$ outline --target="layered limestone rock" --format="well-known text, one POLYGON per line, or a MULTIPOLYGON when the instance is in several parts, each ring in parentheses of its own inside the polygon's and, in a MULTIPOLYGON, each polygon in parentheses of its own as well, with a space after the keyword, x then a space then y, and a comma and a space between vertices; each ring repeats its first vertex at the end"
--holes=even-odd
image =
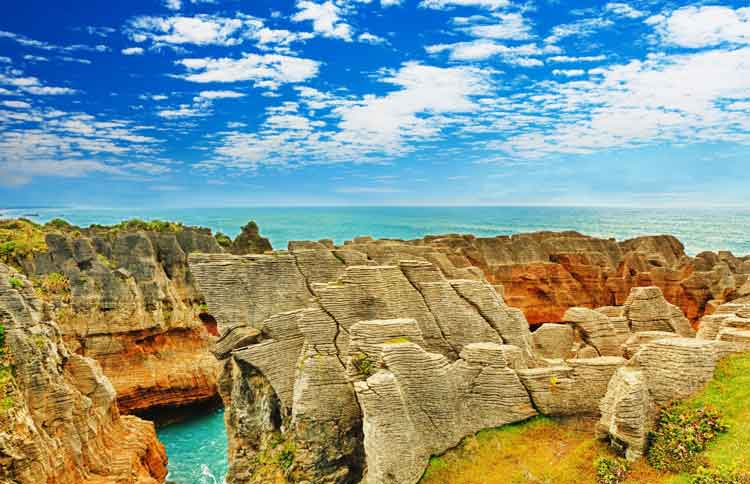
POLYGON ((271 433, 295 452, 293 461, 283 472, 294 482, 359 482, 366 467, 368 482, 417 482, 430 456, 457 444, 462 438, 483 428, 521 420, 535 414, 531 399, 516 372, 543 363, 533 353, 530 330, 520 310, 509 308, 491 285, 477 276, 473 279, 449 279, 433 263, 403 259, 392 265, 383 265, 350 248, 336 249, 313 244, 290 244, 291 251, 239 257, 219 254, 191 255, 189 263, 221 332, 221 352, 226 370, 220 387, 226 403, 231 458, 230 482, 263 482, 270 474, 261 457, 273 452, 264 442, 271 433), (392 438, 395 412, 410 425, 400 429, 419 445, 404 443, 402 455, 392 438), (423 440, 434 432, 437 424, 441 433, 423 440), (385 444, 389 452, 377 452, 385 444))
MULTIPOLYGON (((630 459, 640 458, 646 450, 648 433, 654 428, 659 408, 671 402, 687 398, 701 389, 712 379, 718 361, 728 354, 750 350, 750 331, 741 329, 746 323, 750 329, 750 320, 737 314, 750 314, 750 305, 727 304, 721 306, 715 315, 705 317, 697 338, 682 338, 675 333, 652 331, 636 333, 628 340, 626 353, 633 355, 626 367, 620 368, 610 382, 605 396, 601 401, 601 418, 598 429, 600 436, 608 439, 630 459)), ((641 314, 653 315, 653 311, 645 310, 641 314)))
POLYGON ((453 234, 426 237, 419 240, 405 241, 358 239, 344 245, 363 252, 380 263, 389 263, 400 257, 419 258, 432 262, 450 277, 467 278, 479 269, 490 283, 503 286, 505 298, 509 305, 522 309, 530 323, 561 322, 565 311, 572 307, 593 308, 612 305, 623 305, 632 287, 658 286, 668 301, 676 306, 694 323, 713 308, 726 301, 749 294, 750 257, 736 257, 728 252, 705 252, 693 257, 687 256, 681 243, 672 236, 652 236, 640 237, 622 242, 586 236, 575 232, 539 232, 487 238, 453 234))
MULTIPOLYGON (((58 220, 43 226, 21 220, 1 222, 2 233, 38 241, 33 251, 9 253, 8 259, 32 280, 40 297, 53 304, 56 318, 67 346, 72 352, 96 359, 116 389, 120 411, 127 413, 143 413, 169 407, 217 400, 217 380, 221 367, 211 353, 216 328, 212 316, 208 315, 187 263, 187 255, 193 252, 224 253, 223 249, 208 229, 188 227, 173 223, 132 221, 109 227, 95 226, 83 229, 58 220)), ((256 224, 252 222, 245 227, 236 244, 229 244, 227 249, 236 252, 265 249, 268 241, 260 237, 256 224)), ((226 336, 235 344, 233 339, 247 336, 234 334, 226 336)))
MULTIPOLYGON (((507 306, 499 290, 454 251, 478 242, 450 237, 438 251, 436 239, 426 239, 424 244, 358 238, 338 248, 327 241, 289 243, 289 250, 255 255, 192 254, 188 261, 211 312, 217 319, 220 335, 215 353, 225 368, 220 387, 227 409, 226 415, 230 444, 229 483, 254 483, 284 478, 292 482, 406 484, 418 482, 430 456, 442 453, 476 431, 526 419, 534 414, 602 416, 601 432, 626 449, 639 449, 653 415, 652 411, 667 395, 678 396, 694 391, 708 380, 719 357, 744 347, 746 334, 737 326, 716 327, 723 341, 696 340, 688 319, 655 287, 634 287, 622 298, 623 306, 567 309, 562 319, 566 324, 542 325, 533 335, 521 310, 507 306), (678 391, 675 384, 662 382, 670 371, 688 382, 678 391)), ((648 251, 660 265, 674 264, 679 243, 670 240, 667 248, 656 238, 627 244, 631 251, 648 251)), ((531 260, 551 246, 571 249, 583 243, 572 234, 561 241, 532 244, 508 255, 531 260)), ((612 241, 590 242, 589 248, 603 253, 600 265, 616 262, 623 248, 612 241)))
POLYGON ((116 405, 115 390, 94 360, 69 352, 62 340, 60 327, 50 317, 50 308, 37 299, 31 283, 23 276, 0 263, 0 322, 4 335, 0 350, 0 481, 24 484, 77 484, 82 482, 147 484, 164 482, 166 474, 166 458, 163 446, 158 442, 153 424, 132 416, 121 416, 116 405))

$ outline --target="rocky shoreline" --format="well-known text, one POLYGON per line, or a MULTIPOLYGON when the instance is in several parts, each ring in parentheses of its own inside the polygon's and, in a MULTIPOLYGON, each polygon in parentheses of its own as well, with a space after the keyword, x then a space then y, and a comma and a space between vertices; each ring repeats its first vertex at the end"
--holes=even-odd
POLYGON ((171 223, 131 221, 110 227, 77 228, 59 220, 43 226, 21 220, 0 222, 0 304, 13 368, 44 367, 44 382, 13 375, 3 391, 17 397, 4 417, 33 424, 0 433, 0 477, 31 483, 31 477, 46 476, 50 482, 109 482, 163 482, 167 460, 150 423, 123 414, 153 416, 223 399, 230 446, 229 483, 294 482, 325 483, 417 483, 429 457, 456 445, 465 435, 539 415, 589 415, 600 419, 597 432, 632 458, 640 456, 657 408, 673 398, 684 398, 711 378, 716 361, 728 353, 750 349, 750 258, 722 252, 688 256, 674 236, 649 236, 621 242, 569 232, 545 232, 486 238, 452 234, 409 241, 357 238, 336 247, 330 240, 289 242, 287 251, 275 251, 251 221, 234 241, 210 230, 171 223), (121 438, 133 443, 128 466, 113 467, 110 443, 121 438), (80 401, 67 424, 79 440, 60 439, 55 430, 69 401, 80 401), (63 468, 50 464, 57 453, 66 456, 63 468), (689 385, 670 385, 676 376, 689 385))

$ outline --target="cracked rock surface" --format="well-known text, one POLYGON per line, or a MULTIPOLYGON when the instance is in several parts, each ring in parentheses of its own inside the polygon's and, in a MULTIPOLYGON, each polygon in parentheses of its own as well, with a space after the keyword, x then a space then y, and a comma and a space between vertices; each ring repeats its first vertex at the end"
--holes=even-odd
MULTIPOLYGON (((230 442, 229 483, 269 483, 269 476, 282 476, 292 482, 394 484, 417 483, 432 455, 440 454, 481 429, 524 420, 536 414, 601 416, 600 434, 636 448, 640 434, 635 425, 646 428, 653 417, 651 404, 692 392, 711 377, 717 359, 742 347, 744 335, 738 326, 716 328, 724 341, 696 340, 687 318, 654 287, 632 289, 620 307, 570 308, 564 316, 569 325, 551 325, 532 335, 523 312, 507 305, 497 286, 488 282, 482 273, 432 246, 434 239, 421 244, 359 238, 338 248, 327 242, 292 242, 287 250, 256 256, 193 253, 188 262, 226 343, 217 354, 225 368, 220 388, 227 407, 226 419, 230 442), (694 383, 678 386, 681 377, 694 383), (679 375, 672 385, 668 380, 670 374, 679 375)), ((609 261, 618 261, 620 246, 598 245, 609 261)), ((538 257, 534 244, 513 257, 538 257)), ((669 251, 662 258, 674 263, 669 251)), ((576 247, 578 240, 564 242, 576 247)))
POLYGON ((25 277, 0 263, 0 324, 4 327, 5 343, 0 353, 0 481, 24 484, 75 484, 83 482, 95 483, 152 484, 163 482, 167 473, 164 449, 157 439, 153 424, 133 416, 121 416, 116 405, 115 389, 94 360, 70 352, 63 343, 61 329, 50 317, 50 308, 36 298, 32 285, 25 277))

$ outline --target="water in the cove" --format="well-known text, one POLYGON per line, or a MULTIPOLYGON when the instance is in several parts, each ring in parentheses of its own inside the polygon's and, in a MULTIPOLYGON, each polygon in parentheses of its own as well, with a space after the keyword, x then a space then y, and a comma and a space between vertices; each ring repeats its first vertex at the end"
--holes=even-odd
MULTIPOLYGON (((428 208, 370 207, 344 208, 315 208, 131 209, 72 209, 68 208, 0 210, 0 217, 15 217, 27 215, 33 220, 44 221, 59 217, 77 225, 112 224, 131 218, 172 220, 191 225, 208 227, 234 237, 245 223, 252 219, 257 221, 263 235, 269 238, 276 249, 285 248, 288 240, 316 240, 327 237, 339 243, 360 235, 406 239, 419 238, 428 234, 455 233, 471 233, 481 236, 503 235, 540 230, 576 230, 585 234, 622 240, 640 235, 669 234, 676 236, 684 243, 688 253, 694 255, 705 250, 730 250, 737 255, 750 254, 750 210, 703 210, 521 207, 438 207, 428 208)), ((161 428, 158 435, 166 447, 169 458, 169 481, 178 484, 222 484, 227 467, 226 454, 226 438, 222 411, 161 428)))

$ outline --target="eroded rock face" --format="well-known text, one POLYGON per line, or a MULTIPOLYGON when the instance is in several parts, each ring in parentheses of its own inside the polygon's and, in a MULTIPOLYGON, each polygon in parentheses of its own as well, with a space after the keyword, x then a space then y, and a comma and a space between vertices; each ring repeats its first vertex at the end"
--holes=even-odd
MULTIPOLYGON (((652 331, 637 333, 628 340, 626 353, 633 355, 627 366, 619 369, 610 382, 606 395, 601 401, 601 418, 598 428, 599 435, 608 439, 630 459, 636 459, 643 455, 647 447, 647 436, 654 426, 660 407, 670 402, 687 398, 705 386, 712 378, 718 361, 727 354, 750 350, 750 331, 742 328, 750 328, 750 305, 731 303, 719 307, 714 315, 704 316, 697 338, 684 338, 675 333, 652 331)), ((647 310, 641 314, 647 314, 650 319, 654 312, 647 310)), ((638 294, 631 294, 631 299, 637 299, 638 294)))
POLYGON ((68 351, 62 339, 60 327, 50 318, 50 308, 36 298, 32 284, 24 277, 0 263, 0 323, 5 331, 5 342, 0 357, 0 480, 25 484, 74 484, 85 482, 149 484, 163 482, 166 475, 166 456, 162 445, 158 442, 153 424, 131 416, 121 416, 117 408, 114 388, 95 361, 68 351))
POLYGON ((199 318, 201 299, 187 264, 187 255, 193 251, 218 252, 222 250, 208 230, 185 228, 163 232, 95 227, 46 233, 46 251, 18 261, 25 273, 41 287, 40 294, 55 305, 56 318, 66 344, 71 351, 97 360, 116 390, 120 409, 123 413, 140 412, 156 408, 196 403, 216 398, 216 384, 220 367, 209 351, 213 340, 199 318), (44 292, 44 280, 58 275, 64 277, 69 287, 55 293, 44 292))
MULTIPOLYGON (((662 341, 682 340, 693 332, 688 322, 656 287, 634 288, 621 307, 570 308, 561 325, 543 325, 533 336, 522 311, 510 307, 482 274, 456 267, 450 259, 437 257, 420 247, 374 241, 366 237, 336 249, 321 243, 290 243, 290 250, 242 257, 223 254, 190 255, 190 265, 221 332, 217 356, 224 359, 222 392, 226 405, 231 457, 229 483, 261 483, 282 475, 294 482, 352 483, 417 483, 430 457, 456 445, 461 439, 482 429, 519 421, 534 415, 600 415, 603 399, 634 352, 645 362, 664 361, 645 350, 662 341)), ((675 358, 685 378, 702 367, 695 363, 703 360, 699 340, 690 339, 683 359, 675 358)), ((703 367, 694 381, 704 381, 707 369, 703 367)), ((665 377, 645 372, 646 381, 665 377)), ((744 337, 724 332, 729 339, 744 337)), ((639 416, 646 423, 651 414, 639 416)), ((619 403, 624 397, 608 397, 619 403)))
POLYGON ((574 232, 539 232, 535 233, 483 238, 470 235, 447 234, 411 241, 375 241, 371 239, 361 239, 348 242, 344 246, 363 252, 380 263, 389 263, 405 255, 433 262, 450 278, 474 278, 478 269, 490 283, 504 286, 504 298, 510 306, 522 309, 529 323, 560 322, 568 308, 575 307, 595 308, 601 306, 624 305, 632 287, 658 286, 668 301, 676 306, 694 323, 702 316, 724 302, 750 293, 748 257, 738 258, 727 252, 705 252, 693 257, 687 256, 681 243, 672 236, 645 236, 621 242, 587 236, 574 232))

